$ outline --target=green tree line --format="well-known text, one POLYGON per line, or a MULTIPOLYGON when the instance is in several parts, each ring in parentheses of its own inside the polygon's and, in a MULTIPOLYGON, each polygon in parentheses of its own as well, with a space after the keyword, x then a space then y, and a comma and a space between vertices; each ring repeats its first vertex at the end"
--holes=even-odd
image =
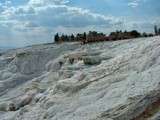
POLYGON ((118 30, 114 32, 111 32, 108 36, 105 34, 101 32, 93 31, 89 31, 87 34, 86 32, 82 33, 67 35, 64 34, 60 35, 57 33, 55 34, 54 39, 55 43, 70 42, 82 42, 83 44, 91 42, 109 41, 111 41, 120 40, 136 38, 141 37, 151 37, 155 35, 160 35, 160 28, 159 28, 155 25, 154 29, 155 33, 156 34, 148 33, 141 33, 136 30, 128 31, 125 30, 125 31, 118 30))

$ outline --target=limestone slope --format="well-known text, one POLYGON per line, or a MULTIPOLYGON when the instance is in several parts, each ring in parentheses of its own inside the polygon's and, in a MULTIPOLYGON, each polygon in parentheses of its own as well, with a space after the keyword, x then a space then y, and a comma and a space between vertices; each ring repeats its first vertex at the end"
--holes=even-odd
POLYGON ((50 44, 34 46, 13 50, 3 53, 0 57, 0 120, 108 120, 159 120, 160 114, 160 45, 160 37, 154 37, 152 38, 144 38, 121 41, 97 43, 89 44, 81 46, 79 43, 66 43, 58 45, 54 44, 50 44))

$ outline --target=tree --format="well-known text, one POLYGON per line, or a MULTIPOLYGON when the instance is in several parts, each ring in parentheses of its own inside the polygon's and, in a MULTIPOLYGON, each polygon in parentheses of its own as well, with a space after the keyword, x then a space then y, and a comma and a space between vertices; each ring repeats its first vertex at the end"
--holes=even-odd
POLYGON ((126 29, 124 32, 124 33, 128 33, 126 29))
POLYGON ((160 35, 160 27, 158 30, 158 34, 160 35))
POLYGON ((69 41, 69 37, 66 35, 64 35, 64 41, 68 41, 67 42, 69 41))
POLYGON ((95 31, 92 32, 93 37, 95 37, 99 34, 95 31))
POLYGON ((147 35, 149 36, 147 37, 151 37, 155 36, 151 33, 147 35))
POLYGON ((156 25, 154 27, 155 35, 158 35, 158 29, 156 25))
POLYGON ((76 36, 76 40, 79 41, 80 41, 80 36, 79 32, 76 36))
POLYGON ((54 35, 54 40, 55 42, 59 42, 59 36, 57 32, 55 36, 54 35))
POLYGON ((132 37, 136 38, 141 36, 141 35, 138 31, 134 30, 130 32, 131 37, 132 37))
POLYGON ((144 37, 148 37, 147 33, 145 32, 141 35, 144 37))
POLYGON ((105 34, 101 32, 101 33, 98 34, 101 36, 105 36, 105 34))
POLYGON ((91 37, 96 37, 98 33, 95 31, 89 31, 88 36, 91 37))
POLYGON ((61 42, 64 42, 65 40, 65 35, 63 33, 61 37, 61 42))
POLYGON ((72 33, 71 37, 71 41, 74 41, 75 39, 74 35, 72 33))
POLYGON ((85 31, 83 34, 83 39, 86 40, 87 36, 85 31))

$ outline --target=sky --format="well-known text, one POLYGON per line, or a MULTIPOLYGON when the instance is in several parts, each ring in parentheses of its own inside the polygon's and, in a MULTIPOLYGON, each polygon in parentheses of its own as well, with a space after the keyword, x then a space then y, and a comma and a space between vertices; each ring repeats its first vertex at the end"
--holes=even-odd
POLYGON ((108 34, 112 31, 119 30, 131 30, 135 29, 141 32, 153 32, 153 28, 156 23, 160 28, 160 0, 0 0, 0 47, 20 47, 29 45, 42 43, 53 42, 53 37, 55 33, 63 33, 68 34, 82 32, 86 32, 92 30, 94 30, 108 34))

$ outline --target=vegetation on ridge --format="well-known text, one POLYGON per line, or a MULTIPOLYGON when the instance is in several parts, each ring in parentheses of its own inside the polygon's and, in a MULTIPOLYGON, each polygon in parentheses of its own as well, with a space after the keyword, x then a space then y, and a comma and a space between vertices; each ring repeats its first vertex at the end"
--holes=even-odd
POLYGON ((111 32, 108 36, 105 34, 101 32, 91 31, 90 31, 87 33, 85 32, 81 34, 79 33, 75 35, 74 34, 68 35, 66 35, 62 34, 61 36, 57 33, 54 37, 54 39, 55 43, 70 42, 82 42, 80 43, 84 44, 92 42, 110 41, 122 40, 135 38, 142 37, 151 37, 155 35, 160 35, 160 27, 159 29, 156 25, 154 28, 155 34, 149 33, 141 33, 136 30, 128 31, 124 31, 118 30, 115 32, 111 32))

